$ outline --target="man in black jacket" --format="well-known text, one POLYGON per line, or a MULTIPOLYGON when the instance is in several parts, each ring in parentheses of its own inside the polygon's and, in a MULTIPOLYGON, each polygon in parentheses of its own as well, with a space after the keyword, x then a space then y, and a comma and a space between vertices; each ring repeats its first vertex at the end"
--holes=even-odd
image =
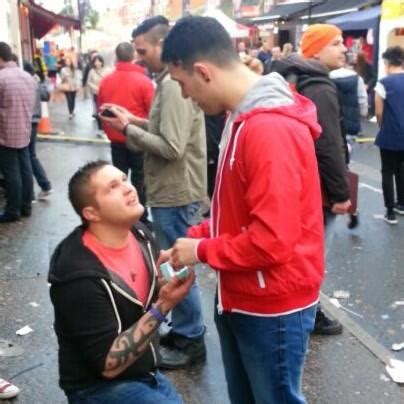
POLYGON ((157 286, 158 273, 154 261, 157 251, 152 246, 153 241, 147 228, 138 222, 145 208, 140 204, 135 188, 128 182, 125 174, 105 161, 90 162, 76 172, 69 183, 69 199, 83 223, 58 245, 52 257, 49 275, 50 293, 55 313, 54 328, 58 338, 59 354, 60 385, 66 394, 70 403, 86 402, 123 403, 166 403, 177 404, 183 402, 169 381, 156 370, 159 364, 159 345, 158 328, 161 323, 167 321, 166 315, 189 291, 195 276, 193 272, 182 282, 176 276, 159 290, 157 286))
MULTIPOLYGON (((324 210, 324 215, 326 226, 326 234, 332 231, 331 224, 336 214, 346 214, 351 205, 348 185, 346 177, 345 153, 340 120, 340 111, 337 93, 335 85, 329 77, 329 72, 344 66, 346 49, 343 43, 342 33, 337 27, 327 24, 316 24, 309 27, 304 33, 301 43, 301 55, 293 54, 287 58, 273 62, 271 70, 279 73, 296 86, 297 91, 313 101, 317 108, 318 120, 323 132, 315 143, 315 148, 325 203, 324 210)), ((328 318, 319 308, 317 312, 316 321, 314 332, 325 335, 334 335, 342 332, 342 326, 338 321, 328 318)))

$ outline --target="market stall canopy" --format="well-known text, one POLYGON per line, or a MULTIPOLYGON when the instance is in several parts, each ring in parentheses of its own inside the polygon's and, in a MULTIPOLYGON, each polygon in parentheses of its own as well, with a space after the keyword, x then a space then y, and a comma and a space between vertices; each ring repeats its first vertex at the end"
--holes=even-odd
POLYGON ((379 2, 378 0, 327 0, 321 4, 314 6, 311 11, 311 16, 308 12, 308 9, 306 9, 304 14, 299 17, 301 19, 306 19, 313 18, 311 19, 324 18, 332 18, 332 17, 355 12, 366 6, 373 5, 379 2))
MULTIPOLYGON (((311 6, 308 1, 305 2, 276 5, 272 7, 269 12, 259 17, 250 18, 253 22, 266 22, 273 21, 281 19, 283 20, 287 20, 292 18, 296 15, 303 12, 311 6)), ((314 5, 315 1, 312 2, 312 8, 314 5)))
POLYGON ((203 14, 204 17, 210 17, 214 18, 224 27, 231 37, 235 39, 238 38, 245 38, 249 36, 249 27, 239 24, 233 20, 220 10, 212 8, 208 8, 203 14))
POLYGON ((69 28, 80 29, 80 21, 77 19, 59 14, 54 13, 36 4, 33 0, 29 0, 28 6, 29 10, 29 17, 31 26, 34 37, 38 39, 42 38, 45 34, 51 30, 54 26, 59 25, 69 28))
POLYGON ((345 31, 374 29, 377 27, 381 13, 381 9, 380 5, 375 7, 371 8, 341 16, 330 19, 326 22, 328 23, 336 25, 340 28, 345 31))

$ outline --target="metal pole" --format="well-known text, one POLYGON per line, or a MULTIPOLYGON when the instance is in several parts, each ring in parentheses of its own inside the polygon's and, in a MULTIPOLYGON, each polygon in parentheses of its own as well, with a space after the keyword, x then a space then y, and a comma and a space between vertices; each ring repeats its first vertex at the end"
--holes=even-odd
POLYGON ((81 7, 80 0, 77 0, 78 12, 79 20, 80 24, 79 29, 79 53, 81 53, 82 49, 82 13, 81 7))
POLYGON ((309 9, 308 22, 309 26, 311 24, 312 14, 312 0, 310 0, 309 3, 309 9))

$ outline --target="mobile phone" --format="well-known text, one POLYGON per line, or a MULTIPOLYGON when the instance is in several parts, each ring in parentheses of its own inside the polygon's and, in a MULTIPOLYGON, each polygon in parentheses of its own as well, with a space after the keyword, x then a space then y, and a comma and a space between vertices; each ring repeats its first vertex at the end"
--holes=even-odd
POLYGON ((101 113, 101 116, 107 117, 111 117, 112 118, 117 116, 111 111, 111 110, 107 108, 108 109, 104 109, 101 113))
POLYGON ((164 263, 160 265, 160 270, 165 280, 170 281, 174 275, 177 275, 179 279, 183 280, 184 279, 189 275, 189 270, 187 266, 184 267, 177 271, 173 269, 171 265, 167 262, 164 263))

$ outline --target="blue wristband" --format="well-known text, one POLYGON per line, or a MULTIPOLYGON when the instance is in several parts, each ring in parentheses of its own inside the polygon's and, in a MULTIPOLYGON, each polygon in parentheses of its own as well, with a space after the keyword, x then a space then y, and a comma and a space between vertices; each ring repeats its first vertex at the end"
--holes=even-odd
POLYGON ((149 310, 148 311, 150 314, 154 316, 157 320, 161 322, 168 323, 168 318, 163 315, 157 307, 151 306, 149 310))

